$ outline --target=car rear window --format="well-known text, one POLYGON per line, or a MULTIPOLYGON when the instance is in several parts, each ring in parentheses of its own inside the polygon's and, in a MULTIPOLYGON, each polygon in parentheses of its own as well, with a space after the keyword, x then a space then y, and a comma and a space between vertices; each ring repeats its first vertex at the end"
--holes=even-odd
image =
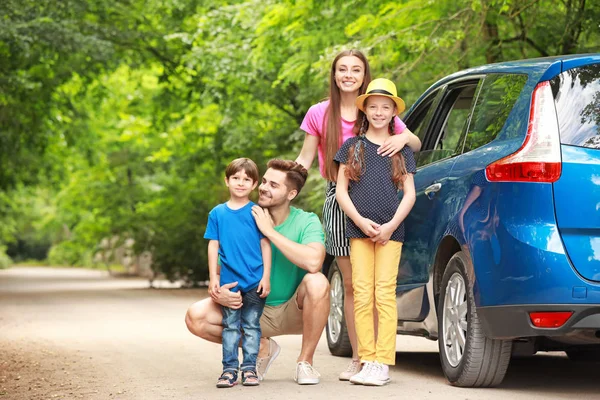
POLYGON ((587 66, 570 69, 562 73, 551 81, 557 111, 560 133, 561 143, 569 145, 591 148, 600 149, 600 64, 593 64, 587 66))
POLYGON ((478 148, 494 140, 503 127, 527 80, 527 75, 507 74, 489 74, 483 82, 481 88, 475 107, 469 128, 463 151, 465 153, 478 148))

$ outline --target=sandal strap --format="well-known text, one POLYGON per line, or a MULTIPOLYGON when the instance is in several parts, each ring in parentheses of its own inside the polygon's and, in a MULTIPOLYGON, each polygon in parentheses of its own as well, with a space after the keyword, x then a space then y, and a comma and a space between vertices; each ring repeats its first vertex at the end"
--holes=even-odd
POLYGON ((255 379, 258 381, 259 379, 256 370, 250 369, 246 370, 243 370, 241 371, 242 375, 242 380, 245 381, 248 379, 255 379))
POLYGON ((233 371, 227 370, 228 371, 224 371, 218 379, 218 381, 224 381, 233 382, 237 381, 238 375, 237 371, 233 371))

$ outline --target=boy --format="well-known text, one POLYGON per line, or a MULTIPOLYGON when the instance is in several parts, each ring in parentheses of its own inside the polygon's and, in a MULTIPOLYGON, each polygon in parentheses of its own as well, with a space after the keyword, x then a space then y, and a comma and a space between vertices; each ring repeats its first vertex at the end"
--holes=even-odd
POLYGON ((243 362, 241 366, 242 384, 246 386, 255 386, 259 384, 256 368, 256 362, 261 336, 260 321, 266 298, 270 291, 271 249, 269 241, 259 231, 251 211, 254 203, 250 201, 249 194, 257 187, 259 174, 256 164, 248 158, 240 158, 231 162, 227 167, 225 173, 225 181, 230 193, 230 200, 213 208, 209 214, 206 232, 204 238, 210 240, 208 247, 208 256, 210 279, 210 293, 218 293, 220 286, 237 281, 238 285, 231 290, 240 290, 242 295, 242 307, 238 309, 223 307, 223 332, 222 336, 223 354, 223 372, 216 384, 220 388, 232 387, 237 383, 239 362, 238 357, 238 349, 242 328, 244 333, 242 342, 243 362), (220 271, 217 263, 220 257, 220 271))

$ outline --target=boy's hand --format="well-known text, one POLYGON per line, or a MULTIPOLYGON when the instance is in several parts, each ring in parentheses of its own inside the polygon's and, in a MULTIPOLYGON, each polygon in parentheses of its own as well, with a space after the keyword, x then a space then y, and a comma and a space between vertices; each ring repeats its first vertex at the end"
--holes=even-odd
POLYGON ((220 286, 219 281, 220 280, 212 278, 214 279, 210 279, 208 288, 208 292, 214 300, 218 295, 220 291, 220 286))
POLYGON ((261 293, 259 297, 264 298, 266 298, 270 293, 270 279, 268 278, 263 278, 260 282, 258 287, 257 289, 257 293, 261 293))
POLYGON ((375 236, 370 239, 374 242, 380 243, 382 245, 386 245, 389 240, 396 228, 395 228, 388 223, 384 223, 386 224, 382 224, 379 228, 379 233, 375 236))
POLYGON ((380 225, 376 223, 369 219, 360 217, 362 218, 361 219, 358 223, 357 225, 361 230, 364 234, 371 238, 375 237, 379 232, 379 229, 380 225))

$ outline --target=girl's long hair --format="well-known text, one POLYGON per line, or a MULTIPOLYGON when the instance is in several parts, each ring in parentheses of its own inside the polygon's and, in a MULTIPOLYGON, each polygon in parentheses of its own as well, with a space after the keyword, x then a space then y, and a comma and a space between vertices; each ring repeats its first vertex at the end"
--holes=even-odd
MULTIPOLYGON (((358 181, 364 172, 366 167, 364 159, 364 145, 365 135, 369 127, 369 123, 364 113, 360 111, 361 116, 360 119, 359 129, 356 133, 359 138, 355 144, 349 150, 346 166, 345 175, 351 180, 358 181)), ((401 190, 403 189, 403 183, 407 172, 405 162, 401 152, 399 152, 391 157, 392 171, 392 179, 395 185, 401 190)), ((393 135, 395 129, 393 117, 389 125, 389 133, 393 135)))
POLYGON ((368 85, 371 80, 370 66, 366 57, 362 52, 353 49, 340 52, 334 59, 332 63, 330 73, 329 104, 324 121, 323 131, 325 136, 325 176, 328 181, 337 182, 338 166, 334 158, 342 143, 341 110, 341 94, 336 82, 335 75, 337 63, 340 58, 347 56, 354 56, 360 59, 365 66, 363 82, 359 90, 359 95, 364 94, 368 85))

